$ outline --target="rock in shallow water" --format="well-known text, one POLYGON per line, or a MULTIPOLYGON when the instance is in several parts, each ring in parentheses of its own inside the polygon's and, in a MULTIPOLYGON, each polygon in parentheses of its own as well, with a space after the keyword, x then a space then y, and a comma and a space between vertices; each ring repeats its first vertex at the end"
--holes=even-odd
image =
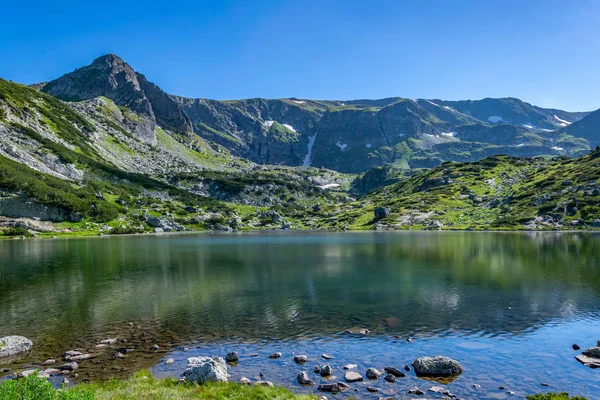
POLYGON ((234 363, 238 362, 239 358, 238 353, 236 352, 231 352, 227 354, 226 355, 225 360, 230 363, 234 363))
POLYGON ((426 393, 424 391, 419 388, 415 386, 407 392, 410 394, 423 395, 426 393))
POLYGON ((600 368, 600 359, 583 355, 579 355, 575 356, 575 358, 584 365, 591 368, 600 368))
POLYGON ((79 368, 79 365, 75 362, 69 362, 71 363, 67 363, 59 367, 61 369, 59 370, 69 371, 73 371, 79 368))
POLYGON ((303 364, 307 362, 308 360, 307 356, 303 355, 299 355, 294 357, 294 361, 299 364, 303 364))
POLYGON ((406 374, 395 367, 391 366, 389 367, 385 367, 384 369, 387 373, 392 375, 396 377, 406 377, 406 374))
POLYGON ((381 374, 381 372, 375 368, 371 367, 372 368, 368 368, 366 372, 366 377, 369 379, 378 379, 381 374))
POLYGON ((281 352, 277 352, 272 354, 268 357, 271 359, 277 359, 281 357, 282 355, 282 353, 281 352))
POLYGON ((459 362, 448 357, 438 356, 436 357, 419 357, 412 364, 416 374, 421 376, 438 377, 442 377, 455 376, 460 374, 465 370, 459 362))
POLYGON ((31 350, 32 346, 32 341, 22 336, 7 336, 0 338, 0 358, 5 357, 13 356, 21 354, 31 350))
POLYGON ((300 385, 314 385, 314 383, 309 377, 307 373, 303 371, 304 372, 300 372, 297 376, 297 380, 300 385))
POLYGON ((242 384, 247 385, 251 385, 251 380, 246 377, 241 377, 239 383, 242 384))
POLYGON ((335 393, 341 392, 345 388, 337 383, 332 383, 334 384, 322 384, 318 386, 317 390, 324 392, 328 392, 335 393))
POLYGON ((253 386, 265 386, 272 387, 275 385, 272 382, 268 381, 257 381, 253 383, 253 386))
POLYGON ((322 376, 327 377, 333 375, 333 368, 328 364, 327 364, 320 367, 319 371, 322 376))
POLYGON ((363 377, 358 373, 357 372, 349 371, 348 373, 347 371, 344 378, 346 382, 351 382, 349 383, 363 381, 363 377))
POLYGON ((184 374, 188 382, 196 382, 200 384, 210 381, 228 382, 227 373, 227 366, 225 360, 220 357, 216 357, 212 358, 208 357, 192 357, 187 360, 188 364, 184 374))
POLYGON ((586 349, 581 353, 584 355, 590 357, 596 358, 600 358, 600 347, 591 347, 586 349))

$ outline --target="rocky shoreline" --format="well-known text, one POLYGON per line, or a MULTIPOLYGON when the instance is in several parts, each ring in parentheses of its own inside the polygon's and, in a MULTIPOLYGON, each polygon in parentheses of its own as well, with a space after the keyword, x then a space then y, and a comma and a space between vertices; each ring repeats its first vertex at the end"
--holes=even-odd
MULTIPOLYGON (((365 392, 373 395, 380 394, 385 395, 392 393, 422 396, 427 394, 444 399, 461 398, 446 387, 466 370, 457 360, 443 356, 420 356, 411 363, 403 365, 374 365, 364 369, 355 364, 340 365, 330 362, 337 357, 330 354, 312 355, 276 352, 266 356, 254 353, 242 358, 236 351, 231 351, 222 356, 187 357, 187 367, 181 372, 179 382, 183 384, 194 382, 200 384, 208 382, 232 382, 229 369, 253 359, 265 358, 273 361, 288 357, 291 364, 287 368, 301 387, 312 388, 312 392, 326 399, 328 394, 365 392), (395 385, 411 375, 420 379, 421 384, 401 387, 395 385), (308 364, 315 365, 307 369, 308 364)), ((138 368, 125 367, 120 370, 122 377, 160 361, 167 365, 175 363, 173 358, 163 359, 175 345, 148 344, 153 342, 153 338, 141 339, 146 336, 139 326, 130 324, 118 337, 108 337, 87 348, 65 350, 60 357, 52 358, 33 364, 28 368, 18 362, 19 358, 30 355, 33 345, 32 341, 22 336, 9 336, 0 338, 0 365, 15 364, 16 370, 0 367, 0 379, 2 375, 17 379, 23 378, 35 373, 58 386, 104 379, 99 375, 92 373, 95 368, 116 372, 111 363, 142 358, 147 366, 138 368), (136 330, 141 330, 138 335, 134 334, 136 330)), ((574 358, 588 368, 600 368, 600 340, 595 346, 585 349, 574 358)), ((266 370, 257 377, 243 376, 233 381, 244 385, 265 386, 276 386, 268 377, 270 372, 266 370)), ((497 389, 508 395, 516 394, 509 388, 501 384, 497 389)), ((352 335, 368 335, 368 329, 347 332, 352 335)), ((575 352, 582 349, 579 345, 573 343, 572 348, 575 352)), ((476 383, 472 383, 472 388, 477 389, 482 387, 476 383)), ((548 383, 540 382, 540 387, 548 387, 548 383)), ((406 342, 411 342, 413 338, 408 337, 406 342)))

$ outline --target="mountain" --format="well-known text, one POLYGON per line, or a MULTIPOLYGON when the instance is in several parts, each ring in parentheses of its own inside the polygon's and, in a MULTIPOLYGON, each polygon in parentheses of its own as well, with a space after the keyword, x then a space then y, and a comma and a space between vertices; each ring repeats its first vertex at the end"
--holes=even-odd
POLYGON ((115 55, 111 54, 97 58, 89 65, 76 70, 41 86, 41 90, 55 97, 65 101, 78 101, 96 98, 102 96, 112 100, 119 106, 125 107, 137 114, 137 118, 129 119, 127 123, 129 129, 133 131, 136 137, 142 141, 152 144, 156 144, 155 128, 158 124, 163 128, 178 132, 192 132, 191 122, 180 106, 157 86, 147 80, 145 76, 134 71, 132 67, 115 55))
POLYGON ((220 101, 188 98, 167 94, 115 55, 106 55, 79 69, 50 82, 27 86, 0 79, 0 236, 22 235, 93 234, 186 230, 311 229, 499 228, 512 229, 595 228, 600 211, 600 150, 589 150, 600 142, 600 112, 574 113, 536 107, 515 99, 490 99, 454 102, 396 97, 376 100, 328 101, 291 98, 220 101), (390 209, 382 218, 373 219, 376 208, 390 209))
POLYGON ((43 91, 65 101, 87 100, 103 96, 134 113, 138 118, 128 118, 127 127, 139 140, 156 145, 155 127, 184 136, 196 135, 209 145, 217 146, 235 156, 261 164, 322 167, 348 173, 361 173, 373 167, 385 165, 406 169, 434 167, 446 161, 473 161, 495 154, 529 156, 567 154, 573 156, 583 154, 600 142, 595 136, 564 135, 558 132, 585 117, 588 113, 539 108, 515 98, 451 101, 420 99, 415 100, 396 97, 377 100, 323 101, 291 98, 281 99, 254 99, 221 101, 199 98, 195 99, 167 94, 118 57, 112 54, 98 58, 91 64, 40 86, 43 91), (562 135, 565 146, 557 144, 562 135))
POLYGON ((580 138, 586 140, 590 143, 596 144, 600 142, 600 110, 590 113, 583 118, 566 125, 564 128, 560 129, 557 133, 559 137, 567 135, 571 136, 575 138, 580 138))

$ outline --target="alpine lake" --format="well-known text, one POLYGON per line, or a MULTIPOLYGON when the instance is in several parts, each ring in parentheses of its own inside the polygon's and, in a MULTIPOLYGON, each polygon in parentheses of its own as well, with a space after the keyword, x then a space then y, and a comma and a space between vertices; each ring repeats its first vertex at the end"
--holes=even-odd
POLYGON ((427 392, 431 386, 441 385, 460 398, 502 399, 549 391, 594 397, 600 392, 600 370, 593 370, 576 361, 572 343, 585 348, 595 346, 600 337, 600 235, 592 233, 523 232, 412 232, 304 232, 154 235, 0 241, 0 336, 23 335, 34 341, 32 353, 0 365, 1 380, 22 369, 34 368, 47 359, 60 360, 65 350, 78 349, 94 357, 80 362, 74 382, 126 377, 143 368, 149 368, 155 376, 182 376, 188 356, 222 356, 231 351, 239 353, 239 363, 227 366, 231 381, 237 381, 243 376, 255 381, 262 378, 302 393, 317 393, 317 386, 299 386, 295 375, 305 370, 316 384, 344 380, 344 365, 353 364, 366 381, 355 383, 334 398, 417 398, 407 391, 417 385, 431 398, 441 395, 427 392), (459 361, 465 370, 457 379, 439 384, 417 377, 412 370, 394 383, 366 380, 365 369, 410 366, 416 357, 444 355, 459 361), (326 379, 313 372, 313 367, 325 364, 333 366, 335 378, 326 379), (295 364, 293 357, 302 354, 309 358, 305 365, 295 364), (116 338, 116 343, 98 346, 106 338, 116 338), (380 389, 376 394, 366 391, 367 385, 380 389), (282 352, 282 358, 269 359, 274 352, 282 352))

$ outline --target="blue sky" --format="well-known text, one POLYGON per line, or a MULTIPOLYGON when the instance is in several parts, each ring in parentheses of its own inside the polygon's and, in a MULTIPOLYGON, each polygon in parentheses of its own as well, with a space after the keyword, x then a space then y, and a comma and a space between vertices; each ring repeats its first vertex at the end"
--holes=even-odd
POLYGON ((28 84, 52 79, 90 62, 99 55, 114 52, 169 93, 193 97, 228 99, 255 97, 292 97, 322 99, 349 99, 399 96, 412 98, 473 99, 488 97, 517 97, 540 106, 576 110, 600 109, 600 0, 460 0, 364 1, 360 0, 244 1, 137 1, 31 1, 27 2, 12 1, 2 5, 3 22, 0 26, 0 77, 28 84))

